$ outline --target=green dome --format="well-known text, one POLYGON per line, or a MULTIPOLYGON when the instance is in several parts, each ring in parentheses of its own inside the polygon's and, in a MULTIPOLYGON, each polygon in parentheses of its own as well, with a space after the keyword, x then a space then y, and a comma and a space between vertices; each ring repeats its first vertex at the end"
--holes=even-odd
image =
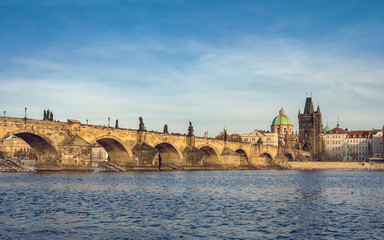
POLYGON ((333 130, 328 126, 328 122, 327 125, 323 130, 322 132, 324 133, 328 131, 333 130))
POLYGON ((286 117, 285 112, 283 108, 279 111, 279 115, 273 119, 272 124, 272 126, 278 125, 276 126, 283 125, 293 125, 291 120, 287 115, 286 117))

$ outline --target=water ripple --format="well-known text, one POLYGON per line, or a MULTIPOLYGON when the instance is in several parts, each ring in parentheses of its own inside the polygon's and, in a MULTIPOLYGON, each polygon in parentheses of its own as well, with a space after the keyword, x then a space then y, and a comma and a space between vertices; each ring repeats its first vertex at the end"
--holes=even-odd
POLYGON ((203 238, 216 239, 380 239, 384 234, 382 223, 384 219, 384 191, 382 187, 384 172, 356 171, 215 171, 209 172, 112 173, 56 173, 28 174, 0 173, 0 239, 176 239, 199 239, 203 238))

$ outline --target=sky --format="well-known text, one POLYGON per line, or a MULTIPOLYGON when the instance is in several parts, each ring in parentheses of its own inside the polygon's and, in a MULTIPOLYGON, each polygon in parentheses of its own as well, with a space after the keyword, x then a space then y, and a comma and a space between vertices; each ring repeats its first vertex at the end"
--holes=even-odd
POLYGON ((56 120, 76 119, 84 123, 88 120, 89 124, 107 125, 109 117, 112 126, 118 118, 120 127, 138 129, 140 115, 144 120, 147 130, 161 131, 166 123, 170 132, 186 133, 191 120, 196 136, 202 136, 207 130, 209 136, 215 137, 225 126, 229 133, 249 133, 256 129, 270 130, 271 123, 282 107, 293 122, 294 131, 298 131, 297 114, 304 109, 306 93, 311 94, 315 106, 320 105, 324 126, 335 127, 339 117, 341 127, 356 130, 380 128, 384 125, 384 1, 334 0, 292 0, 288 1, 232 0, 88 0, 1 0, 0 5, 0 111, 11 117, 24 117, 24 108, 27 107, 27 118, 42 119, 44 109, 51 109, 56 120))

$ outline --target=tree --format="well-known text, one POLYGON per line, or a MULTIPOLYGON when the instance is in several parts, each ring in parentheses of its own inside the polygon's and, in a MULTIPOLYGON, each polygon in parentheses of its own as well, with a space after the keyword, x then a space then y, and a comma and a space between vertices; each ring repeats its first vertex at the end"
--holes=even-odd
POLYGON ((241 142, 242 140, 242 139, 241 135, 237 134, 234 134, 230 135, 231 142, 232 141, 237 142, 241 142))

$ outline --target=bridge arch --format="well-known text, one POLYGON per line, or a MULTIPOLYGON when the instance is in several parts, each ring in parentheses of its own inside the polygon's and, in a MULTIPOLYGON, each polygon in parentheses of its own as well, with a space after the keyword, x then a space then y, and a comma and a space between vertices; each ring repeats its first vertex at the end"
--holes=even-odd
POLYGON ((303 145, 303 149, 302 150, 310 152, 312 149, 312 147, 310 143, 306 143, 303 145))
POLYGON ((243 149, 237 149, 236 151, 240 156, 240 165, 246 165, 250 162, 249 161, 248 157, 246 153, 243 149))
POLYGON ((219 156, 213 147, 212 147, 208 145, 204 145, 206 146, 201 146, 199 149, 203 151, 205 153, 204 160, 203 158, 204 165, 211 165, 220 164, 220 160, 219 156))
POLYGON ((174 145, 168 142, 164 141, 165 142, 160 142, 155 145, 154 148, 158 150, 160 157, 159 156, 159 160, 161 156, 161 163, 158 163, 161 165, 166 164, 170 164, 183 165, 182 160, 182 155, 174 145))
POLYGON ((20 131, 13 132, 8 134, 1 139, 2 141, 9 137, 14 136, 18 137, 23 140, 28 144, 29 144, 35 153, 37 158, 36 163, 37 164, 44 162, 46 162, 55 163, 60 161, 57 150, 51 140, 43 134, 38 134, 33 132, 20 130, 20 131))
POLYGON ((290 153, 285 153, 285 155, 288 159, 288 161, 293 161, 294 160, 292 154, 290 153))
POLYGON ((270 153, 266 152, 265 152, 261 154, 261 156, 266 158, 268 161, 272 161, 273 159, 273 158, 270 153))
POLYGON ((132 165, 131 162, 132 156, 120 139, 107 135, 103 135, 105 136, 100 136, 94 139, 92 142, 96 142, 98 143, 104 148, 108 155, 108 161, 115 164, 120 165, 132 165))

